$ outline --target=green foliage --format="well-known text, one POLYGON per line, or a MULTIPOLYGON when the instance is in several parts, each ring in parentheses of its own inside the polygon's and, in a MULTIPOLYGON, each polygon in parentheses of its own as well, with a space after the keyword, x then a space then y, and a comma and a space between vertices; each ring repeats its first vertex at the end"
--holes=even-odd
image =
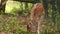
POLYGON ((59 14, 56 16, 57 20, 56 26, 58 31, 60 31, 60 14, 59 14))
POLYGON ((21 5, 21 3, 16 1, 8 1, 6 5, 6 8, 5 13, 15 14, 19 12, 22 12, 21 5))
POLYGON ((0 26, 0 33, 3 29, 2 26, 0 26))
POLYGON ((0 26, 0 32, 4 30, 7 32, 11 32, 13 28, 18 34, 25 34, 26 32, 26 28, 20 28, 19 25, 23 24, 21 21, 17 21, 17 17, 13 17, 13 16, 7 18, 3 18, 3 15, 0 15, 0 20, 2 23, 0 26))
POLYGON ((28 7, 27 6, 25 10, 25 3, 24 2, 20 3, 22 2, 12 1, 8 1, 6 4, 5 13, 8 13, 16 15, 17 14, 27 14, 25 15, 30 14, 30 11, 32 7, 32 4, 31 3, 27 3, 28 7))
POLYGON ((14 29, 16 30, 15 31, 19 34, 26 34, 26 29, 22 29, 18 27, 14 29))

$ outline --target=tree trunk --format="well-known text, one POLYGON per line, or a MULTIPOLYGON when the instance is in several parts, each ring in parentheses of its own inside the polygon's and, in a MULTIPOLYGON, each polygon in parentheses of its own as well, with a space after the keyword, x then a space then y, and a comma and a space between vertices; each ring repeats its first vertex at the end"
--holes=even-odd
POLYGON ((57 0, 57 8, 59 15, 60 13, 60 0, 57 0))
POLYGON ((50 34, 51 33, 55 33, 56 30, 54 29, 56 24, 56 8, 55 3, 56 5, 55 1, 57 0, 51 0, 52 10, 52 23, 53 21, 52 25, 53 23, 51 30, 50 34))
POLYGON ((4 14, 5 13, 5 9, 6 3, 7 0, 1 0, 0 7, 0 12, 2 9, 4 14))
POLYGON ((48 0, 43 0, 43 4, 45 9, 45 18, 46 18, 50 17, 48 15, 48 0))
POLYGON ((55 24, 55 20, 57 19, 55 19, 56 15, 55 16, 56 11, 55 2, 57 0, 51 0, 52 8, 52 20, 55 24))

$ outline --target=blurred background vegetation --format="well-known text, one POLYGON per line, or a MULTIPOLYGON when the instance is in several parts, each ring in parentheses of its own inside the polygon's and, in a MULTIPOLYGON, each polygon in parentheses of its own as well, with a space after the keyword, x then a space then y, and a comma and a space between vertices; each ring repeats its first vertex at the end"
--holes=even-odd
MULTIPOLYGON (((0 33, 4 32, 2 33, 13 34, 26 34, 27 30, 27 28, 25 27, 27 27, 25 23, 24 24, 24 19, 27 15, 27 18, 31 18, 30 17, 31 8, 32 8, 34 4, 39 2, 43 4, 45 9, 45 18, 46 22, 45 27, 42 33, 43 34, 60 34, 60 3, 59 5, 60 1, 60 0, 0 0, 0 33), (53 29, 55 30, 52 30, 53 29)), ((31 34, 33 34, 32 32, 31 34)))

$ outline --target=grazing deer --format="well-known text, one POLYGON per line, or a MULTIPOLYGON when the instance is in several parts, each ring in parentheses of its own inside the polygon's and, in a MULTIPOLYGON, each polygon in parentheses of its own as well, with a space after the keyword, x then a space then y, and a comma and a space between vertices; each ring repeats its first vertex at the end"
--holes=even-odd
POLYGON ((40 26, 42 21, 43 21, 44 14, 45 14, 43 5, 41 3, 38 3, 34 4, 34 5, 31 11, 31 15, 30 16, 33 24, 36 28, 36 32, 38 32, 34 34, 40 34, 40 29, 41 31, 40 27, 41 28, 40 26))
POLYGON ((31 29, 33 25, 36 26, 36 32, 39 32, 34 34, 41 34, 39 33, 40 32, 39 30, 41 29, 39 27, 40 27, 40 23, 42 23, 40 22, 42 20, 43 17, 42 16, 44 16, 45 13, 44 13, 44 8, 43 5, 41 3, 36 3, 33 7, 31 11, 31 15, 30 16, 31 16, 31 20, 33 23, 30 22, 27 18, 25 17, 24 21, 26 23, 27 26, 27 34, 30 34, 32 30, 31 29), (37 25, 36 24, 37 24, 37 25), (37 27, 38 26, 38 27, 37 27), (38 30, 38 31, 37 31, 38 30))

